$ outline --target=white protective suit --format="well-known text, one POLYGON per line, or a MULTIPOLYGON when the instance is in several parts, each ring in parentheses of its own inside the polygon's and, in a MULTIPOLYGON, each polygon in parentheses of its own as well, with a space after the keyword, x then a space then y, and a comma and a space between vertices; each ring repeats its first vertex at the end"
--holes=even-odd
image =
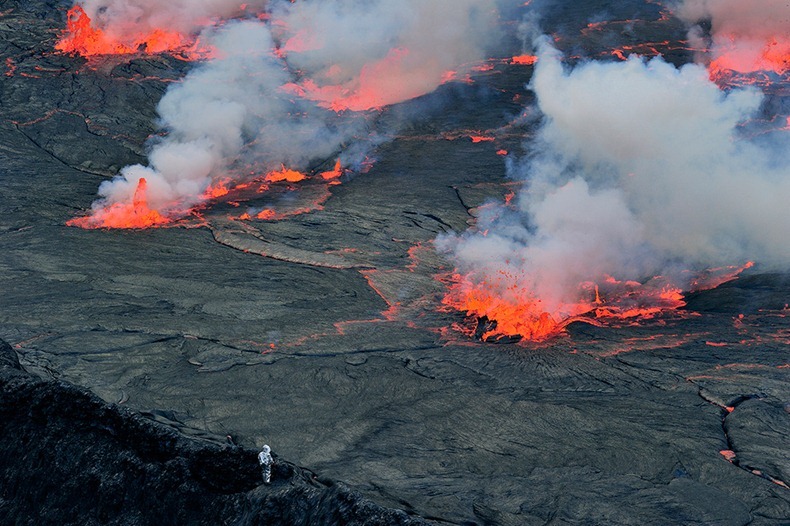
POLYGON ((265 484, 269 484, 271 480, 271 469, 273 462, 273 458, 271 454, 271 450, 268 445, 264 445, 261 451, 258 456, 258 460, 262 470, 262 474, 263 480, 265 484))

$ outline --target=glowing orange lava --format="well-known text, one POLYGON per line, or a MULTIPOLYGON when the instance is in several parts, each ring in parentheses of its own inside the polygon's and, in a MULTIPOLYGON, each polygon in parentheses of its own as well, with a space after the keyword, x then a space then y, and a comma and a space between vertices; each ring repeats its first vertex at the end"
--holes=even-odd
POLYGON ((147 201, 147 180, 140 177, 131 203, 113 203, 103 208, 94 210, 91 215, 66 221, 67 226, 73 226, 88 229, 108 228, 123 229, 139 229, 163 226, 173 221, 169 218, 164 216, 157 211, 149 208, 147 201))
POLYGON ((643 284, 631 281, 620 281, 608 276, 599 284, 580 283, 577 301, 556 304, 550 307, 532 292, 519 285, 517 278, 501 270, 498 276, 478 283, 458 274, 454 275, 450 289, 443 301, 444 305, 480 319, 484 318, 494 323, 481 336, 482 340, 502 336, 521 336, 524 340, 539 341, 561 334, 566 326, 573 321, 583 321, 600 323, 652 318, 664 312, 682 307, 685 303, 681 290, 665 284, 659 276, 643 284))
POLYGON ((256 213, 256 218, 264 220, 269 220, 273 219, 277 217, 277 213, 274 210, 270 209, 265 209, 257 214, 256 213))
POLYGON ((223 180, 209 186, 204 193, 203 196, 204 199, 216 199, 225 195, 229 194, 230 190, 228 184, 231 182, 227 180, 223 180))
MULTIPOLYGON (((287 83, 279 88, 287 93, 316 102, 319 106, 337 112, 378 110, 384 107, 417 97, 424 94, 426 82, 433 83, 437 86, 452 81, 472 82, 465 72, 433 70, 433 64, 412 63, 412 55, 408 48, 393 48, 381 59, 365 64, 355 76, 345 72, 336 64, 329 68, 327 78, 316 81, 310 78, 303 79, 298 82, 287 83), (338 83, 333 78, 345 75, 353 78, 344 82, 338 83)), ((279 53, 285 53, 282 48, 279 53)))
POLYGON ((540 300, 535 300, 520 302, 511 301, 492 293, 483 286, 465 290, 458 287, 449 293, 443 300, 444 304, 458 310, 464 311, 468 315, 480 318, 485 317, 496 322, 496 326, 482 335, 483 340, 493 336, 521 336, 528 340, 540 341, 560 333, 563 327, 561 320, 556 319, 550 314, 540 309, 540 300))
POLYGON ((340 159, 337 159, 334 166, 332 170, 325 171, 320 173, 320 176, 325 180, 331 180, 339 178, 343 173, 343 171, 340 159))
POLYGON ((199 53, 194 47, 194 39, 178 32, 159 28, 154 29, 147 34, 139 34, 124 41, 117 40, 101 29, 93 27, 91 19, 80 5, 76 5, 68 11, 67 28, 54 48, 65 53, 76 53, 85 57, 99 55, 112 55, 142 53, 156 54, 168 51, 192 52, 199 53))
POLYGON ((749 261, 742 265, 738 266, 733 266, 714 268, 701 272, 697 273, 690 282, 689 291, 695 292, 713 289, 724 283, 734 280, 744 271, 754 266, 754 262, 749 261))
POLYGON ((739 41, 735 36, 717 39, 717 45, 714 50, 714 57, 709 66, 710 78, 719 83, 730 83, 736 75, 748 75, 763 72, 773 74, 781 77, 790 74, 790 37, 776 37, 766 42, 757 44, 739 41))
POLYGON ((470 138, 473 143, 490 142, 494 141, 495 139, 496 138, 487 136, 479 135, 474 135, 470 137, 470 138))
POLYGON ((295 170, 285 168, 285 166, 282 166, 281 170, 270 172, 266 174, 265 179, 268 182, 298 182, 304 180, 307 176, 300 172, 295 170))
POLYGON ((511 58, 510 63, 514 65, 533 65, 538 61, 538 57, 534 55, 522 54, 524 55, 515 56, 511 58))

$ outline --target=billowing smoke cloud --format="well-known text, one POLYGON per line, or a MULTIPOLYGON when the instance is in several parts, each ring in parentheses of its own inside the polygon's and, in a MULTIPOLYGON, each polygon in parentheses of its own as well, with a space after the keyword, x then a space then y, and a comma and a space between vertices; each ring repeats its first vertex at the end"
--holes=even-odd
POLYGON ((191 34, 204 27, 209 26, 218 19, 227 19, 241 14, 246 11, 262 9, 267 4, 267 0, 251 0, 244 2, 237 0, 170 0, 166 1, 152 0, 77 0, 76 4, 81 5, 97 29, 101 29, 114 39, 123 42, 133 42, 139 34, 148 34, 156 30, 174 31, 184 34, 191 34))
MULTIPOLYGON (((148 207, 172 216, 201 201, 204 192, 212 182, 240 174, 239 165, 253 163, 260 173, 282 165, 303 170, 309 161, 324 159, 345 148, 346 153, 360 149, 348 144, 363 134, 365 115, 352 110, 365 110, 404 101, 430 92, 448 78, 448 70, 457 70, 483 57, 489 28, 495 17, 495 1, 451 0, 361 3, 355 0, 307 1, 294 3, 281 0, 269 2, 269 13, 261 19, 229 23, 207 34, 216 57, 192 71, 181 83, 169 89, 157 108, 166 136, 151 143, 148 166, 137 165, 124 168, 116 179, 100 185, 100 200, 94 203, 92 217, 79 226, 114 226, 107 216, 124 212, 117 207, 134 203, 139 179, 146 178, 148 207)), ((183 7, 181 3, 161 4, 161 17, 170 16, 183 7)), ((206 11, 232 5, 226 2, 197 2, 206 11)), ((137 4, 152 8, 155 4, 137 0, 137 4)), ((156 11, 145 11, 152 21, 156 11)))
POLYGON ((275 6, 273 13, 280 26, 285 51, 300 51, 289 59, 295 68, 311 72, 310 77, 300 83, 301 92, 328 107, 357 110, 383 106, 419 96, 432 91, 451 75, 466 72, 475 62, 484 58, 484 46, 494 33, 496 9, 494 1, 462 0, 405 0, 394 2, 387 0, 374 0, 366 3, 354 1, 280 3, 275 6))
POLYGON ((694 27, 691 32, 692 43, 699 47, 705 48, 710 47, 711 61, 719 67, 746 73, 761 70, 772 71, 781 75, 790 69, 790 4, 785 0, 755 0, 747 2, 736 0, 685 0, 678 6, 677 15, 692 25, 709 19, 711 27, 709 42, 699 27, 694 27))
POLYGON ((247 160, 259 159, 257 167, 261 174, 284 163, 295 168, 303 168, 310 159, 330 157, 356 130, 356 119, 338 117, 307 102, 296 99, 279 89, 291 79, 282 60, 273 55, 274 43, 266 24, 248 21, 232 23, 218 31, 212 39, 218 57, 194 70, 180 83, 168 91, 158 105, 162 125, 167 132, 166 137, 152 144, 148 166, 135 165, 123 168, 119 177, 100 186, 99 194, 106 200, 97 204, 99 209, 117 202, 131 202, 139 178, 144 177, 148 184, 148 207, 167 213, 177 212, 197 203, 212 180, 239 172, 233 165, 244 151, 247 160))
MULTIPOLYGON (((532 85, 545 120, 529 159, 511 167, 511 176, 525 182, 514 207, 492 206, 479 219, 476 231, 439 239, 438 246, 451 254, 463 279, 447 299, 451 305, 496 319, 514 312, 538 322, 548 316, 555 323, 610 301, 620 301, 621 312, 630 308, 658 306, 671 298, 664 286, 688 289, 696 271, 724 265, 740 265, 753 260, 766 267, 790 267, 790 216, 786 212, 790 191, 790 140, 775 149, 766 149, 738 135, 738 124, 758 110, 763 96, 755 89, 723 92, 709 80, 706 69, 692 64, 678 69, 658 58, 647 61, 634 56, 622 63, 588 62, 568 70, 555 50, 543 41, 532 85), (599 285, 604 298, 596 298, 594 287, 599 285)), ((521 333, 529 336, 529 326, 521 333)))

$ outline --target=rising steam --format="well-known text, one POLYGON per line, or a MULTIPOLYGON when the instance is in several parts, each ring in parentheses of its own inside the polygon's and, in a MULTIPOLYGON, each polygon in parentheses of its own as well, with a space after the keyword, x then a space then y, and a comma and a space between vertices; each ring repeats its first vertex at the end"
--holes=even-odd
POLYGON ((649 61, 634 56, 622 63, 588 62, 568 70, 557 52, 542 40, 532 86, 545 119, 529 160, 511 166, 509 176, 525 182, 512 207, 495 206, 478 219, 477 231, 439 239, 438 246, 451 254, 458 268, 457 284, 445 302, 452 306, 499 322, 498 333, 540 338, 557 332, 567 318, 596 309, 600 315, 629 316, 683 304, 679 292, 691 288, 698 270, 755 261, 765 266, 786 267, 790 264, 790 216, 786 211, 790 190, 790 169, 787 139, 781 148, 767 149, 739 136, 737 124, 757 112, 763 96, 755 89, 721 92, 701 65, 687 65, 678 69, 657 57, 649 61))
MULTIPOLYGON (((192 71, 181 83, 170 88, 157 107, 166 137, 150 142, 149 164, 125 167, 117 178, 102 184, 91 216, 69 223, 87 227, 136 227, 148 225, 114 219, 128 214, 141 215, 135 203, 145 205, 145 217, 151 208, 165 221, 202 201, 207 187, 219 180, 248 178, 250 168, 260 173, 283 166, 303 171, 310 161, 326 159, 345 147, 348 156, 361 149, 350 146, 360 135, 366 138, 364 110, 379 108, 429 93, 458 70, 471 67, 471 62, 481 59, 496 12, 494 1, 448 0, 402 2, 339 0, 316 2, 270 1, 262 20, 233 21, 205 33, 215 57, 192 71), (140 180, 146 181, 144 193, 140 191, 140 180)), ((95 11, 107 20, 107 32, 122 9, 141 8, 144 14, 132 20, 167 24, 187 3, 138 2, 117 4, 115 10, 95 11)), ((232 14, 238 4, 216 1, 197 3, 199 13, 232 14)), ((183 23, 201 19, 195 13, 183 23)))
POLYGON ((75 3, 80 5, 93 23, 95 28, 105 32, 114 39, 126 43, 134 42, 140 34, 147 34, 159 30, 167 30, 189 35, 204 27, 212 25, 215 21, 240 15, 246 11, 250 12, 261 9, 266 6, 268 0, 250 0, 243 2, 236 0, 171 0, 167 1, 153 0, 81 0, 75 3))
POLYGON ((680 18, 691 24, 696 24, 702 21, 711 21, 710 35, 706 35, 699 26, 694 26, 690 33, 691 43, 700 49, 709 49, 709 58, 714 70, 732 70, 742 73, 761 71, 771 71, 779 75, 786 74, 790 69, 790 4, 785 0, 755 0, 747 2, 736 0, 685 0, 678 6, 677 13, 680 18))
POLYGON ((490 39, 496 16, 495 2, 472 0, 402 0, 397 2, 380 0, 367 2, 300 2, 293 4, 278 4, 273 11, 274 18, 279 21, 285 51, 300 51, 290 59, 296 69, 309 71, 310 75, 295 86, 299 93, 327 107, 338 109, 363 110, 392 104, 431 92, 451 75, 468 72, 474 63, 484 58, 483 45, 490 39))

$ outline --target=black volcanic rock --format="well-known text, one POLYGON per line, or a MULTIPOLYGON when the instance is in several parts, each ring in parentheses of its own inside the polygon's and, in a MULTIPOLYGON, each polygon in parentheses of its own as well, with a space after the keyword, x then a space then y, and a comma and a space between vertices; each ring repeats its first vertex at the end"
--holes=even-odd
MULTIPOLYGON (((441 308, 445 285, 435 277, 451 270, 431 245, 440 232, 465 230, 486 200, 501 200, 511 189, 499 147, 521 156, 523 140, 535 132, 528 105, 531 68, 502 62, 470 83, 450 83, 419 101, 386 109, 378 123, 409 123, 375 151, 376 161, 368 173, 344 177, 319 209, 279 221, 235 221, 228 218, 231 202, 209 205, 198 223, 141 231, 85 231, 64 224, 90 207, 99 184, 125 164, 144 161, 144 140, 154 131, 155 107, 166 87, 193 65, 167 55, 91 61, 51 52, 58 31, 64 24, 68 0, 6 0, 0 10, 0 56, 11 59, 0 79, 0 334, 17 352, 1 352, 0 427, 0 524, 160 524, 196 521, 328 523, 407 521, 395 508, 446 523, 498 525, 585 524, 590 526, 692 524, 785 526, 790 515, 787 460, 788 348, 790 279, 749 269, 738 281, 689 297, 689 311, 620 328, 571 323, 567 335, 543 343, 479 342, 449 328, 465 316, 441 308), (254 450, 265 442, 283 457, 322 476, 279 460, 273 487, 258 486, 254 450), (496 141, 472 143, 469 133, 486 130, 496 141), (223 446, 228 433, 241 448, 223 446)), ((566 53, 612 60, 611 44, 648 46, 670 38, 673 63, 686 61, 685 28, 652 0, 533 1, 548 6, 544 23, 566 53), (584 34, 588 22, 610 16, 621 21, 584 34)), ((293 208, 311 202, 319 193, 316 185, 283 195, 293 208)), ((263 195, 240 206, 268 204, 263 195)))
POLYGON ((87 391, 64 382, 42 380, 22 371, 11 346, 0 340, 0 452, 0 524, 71 525, 141 525, 230 524, 254 526, 266 524, 407 525, 428 524, 403 513, 379 507, 339 484, 316 480, 315 475, 276 458, 271 486, 262 485, 255 451, 231 445, 223 447, 186 438, 175 431, 114 404, 106 404, 87 391))

